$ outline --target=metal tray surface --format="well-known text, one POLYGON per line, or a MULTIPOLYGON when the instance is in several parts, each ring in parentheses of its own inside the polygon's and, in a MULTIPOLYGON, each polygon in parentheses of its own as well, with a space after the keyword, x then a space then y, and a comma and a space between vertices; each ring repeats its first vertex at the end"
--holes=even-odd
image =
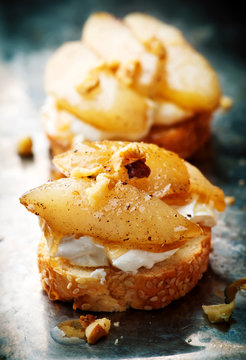
POLYGON ((245 120, 246 106, 244 51, 239 45, 245 43, 245 31, 233 12, 226 17, 212 7, 212 2, 200 3, 194 2, 168 1, 146 3, 142 2, 86 1, 73 0, 56 2, 37 1, 33 2, 0 2, 0 157, 1 161, 0 202, 1 227, 0 232, 0 359, 177 359, 182 360, 205 359, 246 359, 246 298, 238 294, 232 320, 227 324, 212 325, 208 322, 201 308, 201 304, 214 304, 223 302, 223 292, 226 285, 246 274, 246 124, 245 120), (148 12, 180 27, 192 43, 206 55, 218 72, 224 93, 234 98, 234 107, 229 113, 217 113, 213 125, 213 137, 207 148, 191 161, 201 169, 212 182, 222 187, 227 195, 234 196, 237 202, 218 217, 218 225, 213 229, 213 248, 208 271, 189 294, 164 309, 149 312, 133 310, 121 313, 105 314, 114 322, 119 321, 121 326, 112 328, 109 336, 94 346, 90 346, 84 342, 74 345, 65 345, 52 340, 51 330, 61 321, 71 318, 78 318, 83 312, 72 310, 71 304, 49 301, 47 296, 42 292, 36 262, 36 250, 40 235, 40 230, 36 219, 19 204, 18 197, 27 190, 43 183, 49 178, 50 163, 47 143, 43 134, 40 121, 40 109, 45 97, 42 86, 45 63, 55 48, 65 41, 79 39, 82 25, 89 13, 97 10, 106 10, 121 16, 131 11, 143 11, 148 12), (31 134, 34 141, 34 158, 23 160, 16 153, 16 143, 19 136, 31 134))

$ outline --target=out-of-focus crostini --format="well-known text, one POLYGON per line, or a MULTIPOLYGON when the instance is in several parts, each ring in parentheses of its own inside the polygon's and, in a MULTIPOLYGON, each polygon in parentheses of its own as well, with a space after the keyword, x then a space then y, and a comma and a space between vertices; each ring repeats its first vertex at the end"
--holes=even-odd
POLYGON ((95 13, 90 16, 84 26, 81 41, 66 43, 48 61, 45 77, 45 86, 47 98, 43 111, 44 128, 49 140, 53 154, 57 154, 69 149, 77 142, 83 140, 97 141, 105 140, 146 141, 176 152, 185 159, 195 153, 210 138, 210 122, 213 113, 221 102, 221 91, 217 75, 207 60, 190 45, 179 30, 150 16, 138 13, 130 14, 121 20, 107 13, 95 13))

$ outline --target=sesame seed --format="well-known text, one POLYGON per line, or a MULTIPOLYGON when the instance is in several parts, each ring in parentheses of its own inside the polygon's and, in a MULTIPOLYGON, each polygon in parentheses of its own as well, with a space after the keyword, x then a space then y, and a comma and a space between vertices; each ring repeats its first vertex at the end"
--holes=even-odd
POLYGON ((86 289, 87 287, 87 285, 85 284, 78 284, 78 288, 82 289, 86 289))
POLYGON ((149 301, 153 302, 158 301, 158 297, 156 296, 153 297, 149 299, 151 300, 149 301))
POLYGON ((171 296, 175 294, 175 290, 172 288, 170 288, 169 291, 169 293, 171 296))
POLYGON ((132 281, 128 279, 127 278, 124 282, 124 284, 128 287, 134 287, 134 285, 132 281))
POLYGON ((79 293, 79 289, 77 288, 75 288, 72 293, 75 295, 78 293, 79 293))
POLYGON ((143 299, 147 298, 146 297, 145 293, 141 290, 138 291, 138 296, 143 299))
POLYGON ((86 303, 85 303, 81 305, 81 309, 84 310, 89 310, 91 306, 90 304, 86 303))
POLYGON ((173 285, 175 283, 176 279, 177 278, 172 278, 170 282, 170 285, 173 285))
POLYGON ((72 286, 72 283, 70 281, 67 286, 68 291, 72 286))
POLYGON ((153 285, 151 281, 146 281, 146 285, 145 283, 146 288, 150 289, 154 286, 153 285))

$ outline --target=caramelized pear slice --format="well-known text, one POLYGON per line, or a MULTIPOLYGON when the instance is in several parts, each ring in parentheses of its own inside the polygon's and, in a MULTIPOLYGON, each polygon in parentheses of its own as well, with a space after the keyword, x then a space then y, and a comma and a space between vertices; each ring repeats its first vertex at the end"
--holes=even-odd
POLYGON ((100 173, 105 173, 108 177, 112 177, 117 180, 122 180, 159 198, 173 194, 187 193, 189 190, 189 176, 184 161, 175 154, 157 146, 152 144, 103 141, 101 142, 86 142, 77 144, 75 149, 62 154, 55 157, 53 161, 57 168, 66 176, 70 176, 75 168, 81 169, 81 176, 96 176, 100 173), (141 158, 145 160, 144 164, 150 169, 150 174, 142 178, 134 177, 130 178, 126 168, 127 163, 132 163, 141 158))
POLYGON ((166 51, 166 56, 165 79, 159 90, 160 95, 184 108, 194 111, 209 111, 218 106, 220 100, 221 94, 219 82, 216 74, 207 60, 189 45, 179 30, 160 21, 153 17, 139 13, 133 13, 125 17, 125 22, 142 43, 151 45, 152 42, 160 41, 166 51))
POLYGON ((156 88, 163 74, 164 68, 164 55, 163 51, 156 54, 147 50, 135 37, 129 28, 121 21, 107 13, 96 13, 91 15, 84 26, 82 34, 82 40, 98 53, 109 63, 119 64, 116 72, 118 77, 124 82, 141 93, 150 96, 156 92, 156 88))
POLYGON ((105 241, 109 243, 124 243, 124 247, 134 247, 138 248, 137 244, 145 245, 146 249, 152 244, 167 246, 175 242, 178 248, 178 243, 183 244, 184 239, 193 238, 202 234, 202 229, 179 214, 159 199, 154 197, 149 197, 147 193, 128 184, 124 185, 119 181, 113 188, 109 188, 102 193, 100 201, 95 203, 90 201, 87 190, 95 184, 95 180, 84 178, 79 180, 70 178, 66 178, 45 184, 26 193, 21 197, 20 201, 30 211, 44 219, 53 231, 62 233, 69 236, 73 235, 77 236, 88 235, 105 241))
POLYGON ((223 190, 222 190, 216 186, 212 185, 202 174, 196 167, 187 162, 185 162, 190 178, 190 191, 191 195, 193 193, 198 194, 201 200, 207 203, 211 200, 213 201, 214 205, 215 208, 219 211, 224 211, 225 207, 225 201, 224 194, 223 190))
POLYGON ((76 116, 84 122, 96 128, 105 132, 109 132, 109 136, 113 133, 115 138, 125 138, 128 134, 133 139, 137 139, 141 138, 147 134, 153 120, 150 102, 145 99, 119 81, 111 70, 103 64, 102 60, 87 47, 80 42, 71 42, 62 46, 52 57, 49 61, 46 69, 45 82, 46 91, 56 99, 56 103, 58 110, 65 110, 76 116))

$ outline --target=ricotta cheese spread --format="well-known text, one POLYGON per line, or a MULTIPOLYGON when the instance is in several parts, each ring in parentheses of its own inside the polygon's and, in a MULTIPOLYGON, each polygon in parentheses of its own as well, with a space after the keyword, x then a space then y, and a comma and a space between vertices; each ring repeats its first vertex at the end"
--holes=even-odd
POLYGON ((199 202, 197 196, 193 196, 193 200, 186 205, 182 206, 172 206, 172 208, 176 210, 178 212, 183 216, 195 223, 199 224, 203 226, 212 227, 216 225, 217 220, 216 215, 211 205, 199 202))

